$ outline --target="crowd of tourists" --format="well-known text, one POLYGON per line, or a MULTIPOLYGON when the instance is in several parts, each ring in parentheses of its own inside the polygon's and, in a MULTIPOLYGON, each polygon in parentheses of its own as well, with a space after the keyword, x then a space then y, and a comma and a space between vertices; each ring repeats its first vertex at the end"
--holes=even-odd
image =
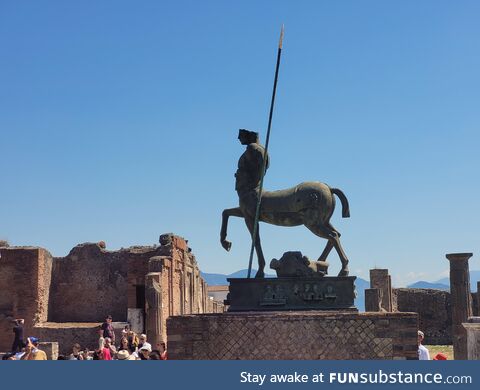
MULTIPOLYGON (((159 343, 154 349, 147 339, 147 334, 142 334, 138 335, 127 325, 122 330, 120 339, 117 344, 111 315, 108 315, 103 324, 97 328, 98 343, 93 350, 88 348, 82 349, 81 345, 77 343, 73 344, 70 354, 64 355, 59 355, 57 360, 167 360, 167 348, 164 342, 159 343)), ((47 354, 39 348, 39 339, 35 337, 27 337, 24 343, 23 331, 24 319, 15 319, 13 328, 14 338, 11 352, 3 356, 3 360, 47 360, 47 354)), ((418 331, 418 352, 419 360, 430 360, 429 350, 423 345, 425 336, 422 331, 418 331)), ((432 360, 447 360, 447 356, 443 353, 438 353, 432 360)))
MULTIPOLYGON (((96 329, 98 337, 98 343, 93 350, 89 348, 82 348, 81 344, 75 343, 71 348, 71 353, 64 355, 59 355, 57 360, 167 360, 167 352, 166 343, 162 342, 154 347, 147 341, 147 334, 142 334, 138 335, 127 325, 122 330, 120 339, 117 344, 111 315, 106 317, 104 323, 96 329)), ((39 348, 39 344, 40 340, 36 337, 27 337, 24 342, 23 331, 24 319, 16 319, 14 322, 14 339, 11 352, 3 356, 2 360, 47 360, 47 354, 39 348)))

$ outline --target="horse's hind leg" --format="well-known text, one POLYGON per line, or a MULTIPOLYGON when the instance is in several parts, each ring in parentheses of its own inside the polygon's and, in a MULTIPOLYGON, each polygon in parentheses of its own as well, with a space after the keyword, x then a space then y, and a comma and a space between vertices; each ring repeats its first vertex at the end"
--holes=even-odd
POLYGON ((348 260, 341 246, 339 239, 339 233, 329 224, 326 226, 322 224, 320 225, 306 225, 306 227, 316 235, 322 238, 326 238, 328 242, 322 254, 319 259, 319 262, 321 259, 325 260, 332 248, 335 248, 340 258, 342 264, 342 268, 337 276, 348 276, 349 271, 348 268, 348 260))
POLYGON ((326 261, 327 258, 334 246, 331 240, 328 240, 325 248, 321 255, 318 259, 318 261, 326 261))
POLYGON ((339 276, 348 276, 349 272, 348 263, 349 262, 347 257, 346 256, 340 243, 340 239, 337 235, 336 237, 331 240, 333 240, 333 244, 341 260, 342 264, 342 268, 338 275, 339 276))
MULTIPOLYGON (((255 276, 255 278, 264 278, 265 274, 264 273, 265 261, 261 245, 260 238, 259 230, 259 226, 258 224, 257 229, 255 241, 255 249, 257 254, 258 264, 258 270, 255 276)), ((250 218, 246 217, 245 220, 248 229, 252 238, 253 238, 254 222, 253 218, 250 218)))
POLYGON ((338 275, 339 276, 348 276, 349 272, 348 263, 349 262, 347 257, 342 247, 340 242, 340 238, 341 234, 329 223, 328 222, 328 227, 333 231, 335 232, 335 236, 332 240, 332 244, 333 244, 339 256, 342 263, 342 269, 338 275))

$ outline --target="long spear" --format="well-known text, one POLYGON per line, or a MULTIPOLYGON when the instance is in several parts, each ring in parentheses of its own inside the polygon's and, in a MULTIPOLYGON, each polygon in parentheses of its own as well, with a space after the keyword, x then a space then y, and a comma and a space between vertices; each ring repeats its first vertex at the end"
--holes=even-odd
POLYGON ((284 25, 282 25, 278 47, 276 67, 275 72, 273 89, 270 108, 265 148, 263 163, 261 173, 261 177, 259 189, 259 194, 256 209, 253 232, 252 237, 252 243, 250 253, 248 271, 248 278, 250 278, 251 274, 253 255, 255 247, 256 237, 258 230, 259 219, 262 193, 264 177, 266 169, 269 142, 273 113, 275 100, 277 83, 282 49, 284 32, 284 25))

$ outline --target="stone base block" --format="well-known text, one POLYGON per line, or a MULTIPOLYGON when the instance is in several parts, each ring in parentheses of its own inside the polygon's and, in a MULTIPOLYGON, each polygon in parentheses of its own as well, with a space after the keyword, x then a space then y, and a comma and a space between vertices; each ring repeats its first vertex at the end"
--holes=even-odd
POLYGON ((287 277, 258 279, 252 278, 229 278, 229 292, 224 304, 229 305, 228 311, 257 311, 302 310, 357 310, 354 305, 355 293, 354 281, 357 277, 325 277, 321 278, 303 277, 287 277))
POLYGON ((127 321, 130 325, 131 330, 138 334, 139 334, 143 333, 145 328, 144 323, 144 311, 143 309, 135 308, 128 308, 127 311, 127 321))
POLYGON ((467 323, 462 324, 466 330, 467 336, 467 360, 480 360, 480 317, 470 317, 467 323))
POLYGON ((280 312, 244 312, 213 314, 201 314, 170 317, 167 321, 169 359, 196 360, 311 360, 326 359, 333 360, 368 359, 418 359, 417 348, 418 313, 362 313, 311 311, 282 311, 280 312))
POLYGON ((48 360, 57 360, 59 352, 59 347, 58 342, 40 342, 39 345, 39 349, 45 352, 48 360))

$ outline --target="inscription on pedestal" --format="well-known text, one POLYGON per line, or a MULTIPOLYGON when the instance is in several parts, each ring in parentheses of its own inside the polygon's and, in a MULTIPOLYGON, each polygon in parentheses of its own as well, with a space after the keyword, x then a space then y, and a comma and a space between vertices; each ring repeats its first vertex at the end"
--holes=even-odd
POLYGON ((267 284, 265 287, 265 292, 263 296, 263 299, 259 302, 260 306, 280 306, 285 305, 287 301, 285 294, 281 285, 275 285, 267 284))
POLYGON ((354 305, 355 291, 354 281, 357 277, 325 277, 321 279, 315 278, 284 278, 253 279, 235 278, 227 279, 230 283, 229 292, 225 304, 229 305, 229 311, 275 310, 356 310, 354 305))

